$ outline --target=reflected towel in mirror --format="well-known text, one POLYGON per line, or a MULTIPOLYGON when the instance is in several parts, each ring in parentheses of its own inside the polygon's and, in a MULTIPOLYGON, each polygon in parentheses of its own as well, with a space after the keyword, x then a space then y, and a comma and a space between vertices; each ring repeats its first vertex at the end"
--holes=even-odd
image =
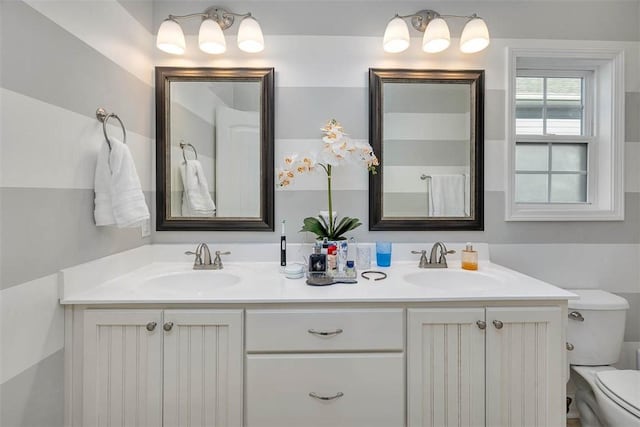
POLYGON ((95 199, 94 218, 97 226, 115 225, 120 228, 137 226, 151 217, 141 187, 139 179, 131 153, 127 146, 115 138, 111 138, 111 150, 105 142, 101 147, 99 152, 96 166, 94 183, 95 199))
POLYGON ((468 191, 467 176, 462 174, 454 175, 431 175, 429 182, 429 216, 440 217, 459 217, 468 216, 468 206, 467 197, 468 191))
POLYGON ((216 208, 211 196, 204 172, 200 161, 196 160, 186 160, 180 167, 180 171, 183 184, 182 216, 200 216, 205 217, 210 216, 214 216, 216 208))

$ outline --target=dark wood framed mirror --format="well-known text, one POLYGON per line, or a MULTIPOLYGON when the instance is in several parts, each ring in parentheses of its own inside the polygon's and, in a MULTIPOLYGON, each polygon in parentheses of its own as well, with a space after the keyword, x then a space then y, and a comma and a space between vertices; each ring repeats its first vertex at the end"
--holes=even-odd
POLYGON ((483 230, 484 77, 484 70, 373 69, 369 69, 369 133, 370 143, 381 162, 378 173, 369 177, 369 230, 483 230))
POLYGON ((274 231, 274 68, 196 68, 156 67, 156 156, 157 230, 274 231))

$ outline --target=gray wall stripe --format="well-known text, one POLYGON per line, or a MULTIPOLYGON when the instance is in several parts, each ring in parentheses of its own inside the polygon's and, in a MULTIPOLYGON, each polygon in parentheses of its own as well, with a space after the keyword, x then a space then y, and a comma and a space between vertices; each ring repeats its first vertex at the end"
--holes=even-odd
MULTIPOLYGON (((328 119, 335 118, 339 120, 353 139, 368 139, 368 88, 336 87, 275 87, 275 110, 276 114, 275 133, 275 139, 311 138, 318 139, 321 135, 320 128, 328 119)), ((357 70, 364 78, 368 70, 357 70)))
POLYGON ((4 188, 0 190, 3 206, 0 227, 4 233, 0 244, 3 257, 0 275, 0 288, 6 288, 57 272, 61 269, 149 243, 149 238, 142 239, 140 228, 118 229, 114 227, 96 227, 93 219, 94 193, 91 189, 4 188))
POLYGON ((152 119, 154 108, 153 88, 143 82, 26 4, 21 1, 4 2, 0 29, 2 57, 1 65, 2 87, 90 117, 95 119, 95 110, 100 106, 117 113, 123 120, 128 130, 147 137, 152 137, 152 119))
POLYGON ((636 342, 640 342, 640 292, 638 293, 616 293, 627 300, 630 306, 627 312, 624 341, 636 342))
POLYGON ((434 113, 438 114, 445 113, 469 113, 471 105, 470 100, 470 85, 433 83, 428 85, 412 83, 385 83, 383 86, 384 108, 384 113, 434 113))
POLYGON ((465 166, 470 164, 470 155, 469 150, 470 142, 465 140, 459 141, 450 140, 448 141, 426 141, 404 140, 385 140, 383 144, 384 166, 465 166))
POLYGON ((0 387, 0 425, 7 427, 62 427, 64 420, 64 350, 62 349, 53 354, 4 383, 0 387))
POLYGON ((150 34, 157 34, 157 28, 154 28, 153 17, 153 2, 150 0, 117 0, 117 2, 121 4, 133 18, 137 20, 150 34))
MULTIPOLYGON (((435 0, 428 3, 429 8, 445 14, 469 15, 475 12, 486 20, 493 38, 538 38, 584 40, 638 40, 637 25, 637 3, 630 1, 584 1, 577 3, 573 1, 555 1, 551 3, 546 1, 490 1, 484 2, 435 0), (585 23, 598 23, 598 25, 585 25, 585 23)), ((241 13, 249 11, 258 19, 266 35, 349 35, 382 37, 386 24, 396 13, 411 14, 421 9, 426 5, 413 1, 343 1, 337 2, 281 1, 251 1, 233 2, 232 10, 241 13)), ((168 1, 154 2, 154 32, 156 32, 160 22, 170 14, 178 15, 203 11, 206 6, 198 1, 168 1)), ((460 20, 449 20, 452 37, 459 37, 464 21, 460 20)), ((197 34, 199 22, 189 22, 183 27, 186 33, 197 34)), ((418 37, 420 33, 411 29, 411 36, 418 37)))
MULTIPOLYGON (((592 244, 623 243, 638 244, 640 231, 637 226, 640 221, 640 193, 626 193, 625 202, 625 221, 569 222, 504 222, 504 193, 499 191, 485 191, 485 231, 452 231, 372 232, 368 231, 368 191, 333 191, 334 209, 341 215, 360 218, 363 225, 352 233, 359 241, 373 241, 382 239, 397 242, 427 242, 437 240, 451 242, 479 241, 492 244, 507 243, 548 243, 588 243, 592 244)), ((284 219, 291 225, 288 240, 292 242, 313 241, 312 236, 296 232, 304 217, 316 215, 318 211, 327 209, 326 191, 276 191, 275 201, 276 205, 275 219, 278 224, 284 219)), ((277 233, 205 232, 197 232, 197 240, 225 243, 234 242, 277 242, 277 233)), ((195 234, 188 232, 163 232, 153 233, 153 243, 194 242, 195 234)))

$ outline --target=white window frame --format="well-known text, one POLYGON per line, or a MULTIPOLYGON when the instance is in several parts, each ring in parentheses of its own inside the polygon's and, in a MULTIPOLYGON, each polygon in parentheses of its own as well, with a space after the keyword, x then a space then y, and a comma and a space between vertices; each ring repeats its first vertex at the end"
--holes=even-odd
POLYGON ((602 49, 531 49, 509 48, 508 52, 507 129, 505 221, 599 221, 624 220, 624 52, 620 50, 602 49), (523 135, 519 142, 535 141, 562 142, 574 141, 588 143, 588 162, 587 203, 517 203, 515 195, 515 153, 516 149, 515 102, 516 77, 526 73, 534 75, 537 70, 544 76, 553 74, 555 70, 559 76, 566 72, 584 71, 591 76, 585 86, 585 111, 591 110, 593 114, 584 117, 585 125, 590 127, 592 135, 580 136, 543 136, 523 135), (518 68, 528 70, 519 74, 518 68))

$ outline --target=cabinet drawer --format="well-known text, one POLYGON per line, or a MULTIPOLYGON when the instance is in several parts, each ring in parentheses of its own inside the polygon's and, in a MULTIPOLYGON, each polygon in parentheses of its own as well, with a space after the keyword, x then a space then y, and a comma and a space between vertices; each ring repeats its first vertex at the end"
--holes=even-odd
POLYGON ((399 427, 404 425, 404 374, 402 353, 370 354, 323 354, 247 355, 246 408, 246 422, 248 427, 281 427, 285 426, 308 427, 333 427, 338 426, 361 427, 399 427), (309 393, 313 393, 318 397, 312 397, 309 393))
POLYGON ((246 310, 246 347, 248 352, 341 351, 366 351, 370 350, 403 351, 403 309, 359 309, 337 310, 246 310))

